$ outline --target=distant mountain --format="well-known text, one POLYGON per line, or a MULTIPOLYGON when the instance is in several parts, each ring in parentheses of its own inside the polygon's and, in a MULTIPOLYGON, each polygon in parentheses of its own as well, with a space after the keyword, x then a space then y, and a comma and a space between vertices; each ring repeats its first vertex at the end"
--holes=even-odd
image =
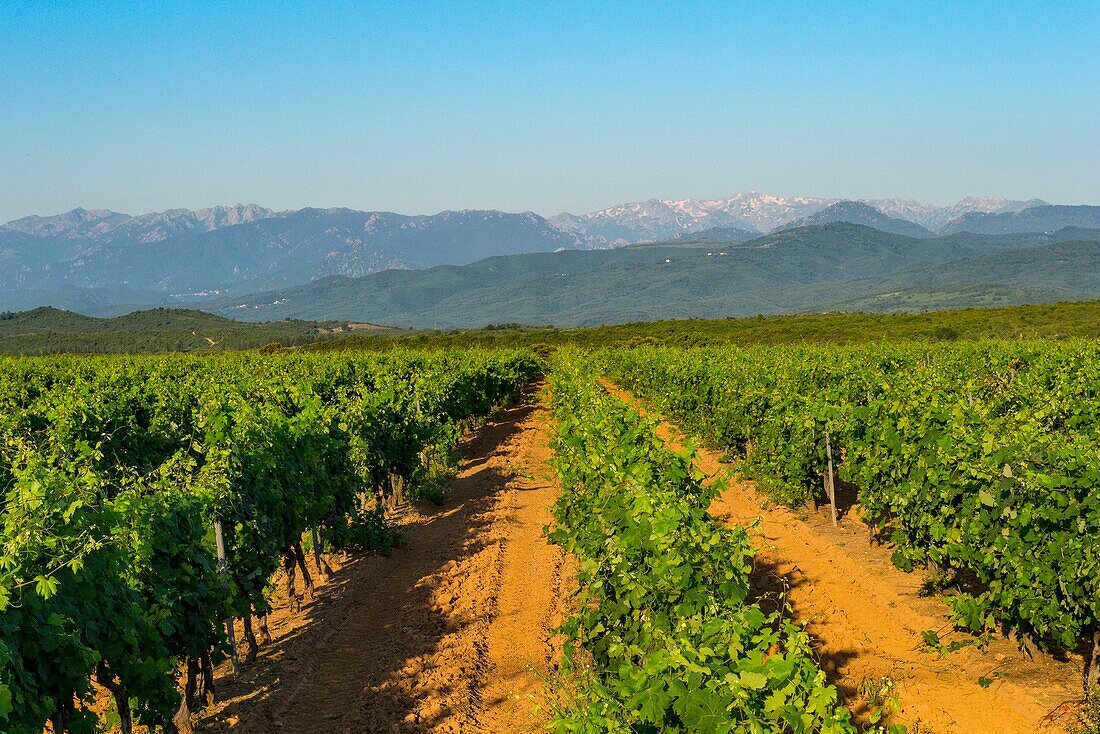
POLYGON ((107 242, 130 240, 146 243, 160 241, 189 232, 202 232, 276 216, 274 211, 252 204, 251 205, 219 206, 195 211, 184 209, 178 209, 133 216, 105 210, 86 210, 78 208, 64 214, 51 216, 30 216, 6 223, 3 228, 38 237, 60 237, 68 239, 85 239, 107 242))
MULTIPOLYGON (((588 247, 591 241, 581 234, 560 230, 536 214, 468 210, 418 216, 336 209, 308 209, 278 213, 251 205, 244 207, 221 207, 193 212, 181 210, 131 217, 111 212, 78 210, 55 217, 28 217, 0 227, 0 308, 24 308, 35 305, 69 305, 51 295, 73 288, 98 290, 101 296, 112 292, 128 306, 138 292, 160 294, 152 303, 282 287, 332 275, 360 276, 385 269, 428 267, 445 263, 462 264, 493 255, 588 247)), ((101 298, 96 312, 106 313, 121 302, 101 298)))
POLYGON ((621 205, 581 215, 563 214, 551 218, 552 222, 561 227, 604 238, 609 242, 627 243, 666 240, 684 232, 692 232, 714 227, 734 227, 759 232, 768 231, 803 216, 819 211, 835 201, 810 197, 782 197, 746 191, 725 199, 702 200, 696 199, 667 200, 655 199, 621 205))
POLYGON ((934 236, 931 231, 914 222, 889 216, 879 209, 864 202, 847 200, 833 204, 821 211, 794 221, 785 228, 842 222, 867 226, 880 231, 920 238, 934 236))
POLYGON ((177 209, 134 216, 101 209, 76 209, 61 215, 24 217, 0 226, 0 309, 15 310, 50 304, 101 316, 152 306, 198 304, 213 299, 279 290, 333 276, 356 278, 382 271, 469 264, 490 256, 610 247, 653 242, 724 245, 756 239, 761 233, 838 222, 862 224, 887 233, 928 238, 933 227, 942 232, 1049 232, 1065 226, 1100 227, 1100 207, 1064 207, 995 198, 966 199, 946 207, 927 206, 906 198, 855 201, 746 192, 723 199, 653 199, 580 215, 563 214, 548 220, 532 212, 508 213, 492 210, 446 211, 431 215, 407 215, 336 208, 277 212, 251 203, 195 210, 177 209))
POLYGON ((760 233, 737 227, 711 227, 706 229, 690 232, 684 232, 668 240, 673 243, 681 242, 688 243, 710 243, 714 244, 746 242, 759 236, 760 233))
POLYGON ((966 232, 992 234, 1053 231, 1067 227, 1096 228, 1100 227, 1100 206, 1073 206, 1039 205, 1016 211, 1001 213, 984 213, 972 212, 954 218, 942 228, 943 233, 966 232))
POLYGON ((36 237, 53 237, 62 236, 72 238, 84 238, 108 231, 132 218, 127 215, 107 210, 86 210, 82 208, 76 208, 66 213, 52 216, 42 216, 32 215, 6 223, 2 228, 36 237))
POLYGON ((167 307, 178 303, 175 299, 152 290, 120 287, 84 287, 64 285, 59 287, 46 289, 10 290, 0 296, 0 310, 11 311, 21 311, 46 306, 95 317, 112 317, 151 307, 167 307))
MULTIPOLYGON (((746 191, 724 199, 653 199, 620 205, 580 215, 563 213, 549 219, 557 226, 600 238, 614 245, 667 240, 679 235, 708 228, 733 226, 759 232, 773 231, 809 217, 842 200, 800 196, 785 197, 746 191)), ((885 199, 863 200, 864 203, 893 218, 913 222, 933 232, 956 217, 973 212, 993 213, 1016 212, 1031 206, 1046 205, 1042 200, 1018 201, 995 197, 965 198, 947 206, 925 205, 911 199, 885 199)))
POLYGON ((951 220, 968 213, 993 213, 1014 212, 1033 206, 1045 205, 1047 202, 1037 199, 1018 201, 997 197, 984 197, 978 198, 968 197, 948 206, 936 206, 923 204, 911 199, 883 199, 863 200, 869 205, 890 216, 919 224, 929 230, 937 231, 951 220))
MULTIPOLYGON (((887 278, 890 289, 924 285, 924 269, 940 265, 946 273, 958 269, 950 263, 1012 250, 1034 249, 1035 264, 1062 258, 1066 253, 1052 246, 1070 237, 1100 242, 1100 231, 992 236, 967 234, 914 238, 847 223, 832 223, 784 230, 743 243, 731 243, 719 251, 710 244, 662 243, 598 251, 569 251, 490 258, 463 267, 445 266, 417 271, 389 271, 360 278, 332 277, 301 286, 215 302, 208 307, 226 316, 248 320, 270 320, 282 318, 361 320, 401 326, 458 328, 505 322, 571 326, 667 318, 735 316, 825 309, 842 300, 880 293, 887 278)), ((1100 270, 1078 269, 1088 264, 1087 249, 1067 267, 1052 266, 1052 283, 1034 282, 1028 286, 1033 292, 1100 293, 1100 270)), ((997 256, 967 264, 965 281, 995 287, 1001 277, 1015 283, 1021 276, 996 270, 997 256)), ((1047 272, 1037 266, 1028 272, 1047 272)))

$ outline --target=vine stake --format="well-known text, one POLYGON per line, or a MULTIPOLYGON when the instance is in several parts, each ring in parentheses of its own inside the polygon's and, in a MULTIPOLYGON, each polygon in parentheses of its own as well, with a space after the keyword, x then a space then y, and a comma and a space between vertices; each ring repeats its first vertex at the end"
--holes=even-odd
POLYGON ((1090 662, 1086 677, 1085 692, 1087 698, 1094 697, 1100 695, 1100 627, 1093 631, 1093 642, 1090 662))
POLYGON ((316 524, 313 524, 311 528, 311 535, 313 546, 313 552, 315 564, 319 575, 327 578, 322 563, 322 553, 320 533, 316 524))
MULTIPOLYGON (((220 520, 215 520, 214 525, 219 569, 224 575, 227 571, 227 566, 226 555, 222 524, 220 520)), ((239 665, 232 617, 227 617, 226 624, 228 637, 231 647, 231 657, 232 667, 234 675, 239 675, 239 665)))
POLYGON ((826 490, 829 498, 831 510, 832 523, 834 527, 838 527, 837 510, 836 505, 835 494, 834 471, 830 436, 827 428, 825 432, 828 464, 828 474, 826 480, 826 490))

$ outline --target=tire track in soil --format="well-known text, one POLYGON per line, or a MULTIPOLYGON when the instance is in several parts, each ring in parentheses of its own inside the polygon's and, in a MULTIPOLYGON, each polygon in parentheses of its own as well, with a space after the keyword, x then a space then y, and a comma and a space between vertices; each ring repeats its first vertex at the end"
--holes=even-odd
MULTIPOLYGON (((1030 658, 1010 639, 996 638, 981 651, 975 645, 944 656, 922 650, 922 631, 935 629, 942 639, 967 639, 969 635, 953 635, 945 603, 918 594, 925 577, 919 570, 907 575, 894 567, 886 546, 870 546, 868 528, 851 512, 845 512, 839 528, 833 528, 828 506, 791 510, 769 504, 753 483, 738 478, 719 453, 696 447, 696 464, 710 480, 723 477, 730 486, 710 508, 711 515, 723 522, 748 526, 759 520, 753 539, 756 567, 751 580, 763 606, 785 593, 796 617, 809 625, 821 666, 847 706, 865 723, 868 710, 857 689, 861 681, 889 676, 897 683, 901 709, 892 720, 912 725, 916 721, 936 734, 1028 734, 1064 731, 1075 724, 1074 703, 1080 699, 1083 661, 1075 654, 1062 661, 1041 653, 1030 658), (978 683, 979 676, 994 680, 986 689, 978 683)), ((605 380, 602 386, 643 414, 650 412, 645 401, 605 380)), ((683 451, 683 433, 664 421, 657 432, 674 450, 683 451)), ((848 486, 849 501, 855 494, 848 486)))
POLYGON ((503 410, 460 444, 462 463, 443 507, 414 507, 402 522, 407 541, 389 557, 374 556, 335 558, 333 579, 318 585, 317 597, 297 615, 289 613, 282 587, 276 595, 276 611, 270 618, 274 642, 261 648, 261 657, 233 679, 226 663, 218 667, 218 691, 225 699, 205 715, 198 732, 266 733, 519 732, 540 730, 545 722, 531 710, 545 695, 543 680, 555 669, 559 649, 548 631, 560 621, 567 573, 560 550, 547 544, 541 533, 559 489, 549 468, 549 413, 544 403, 534 396, 520 406, 503 410))

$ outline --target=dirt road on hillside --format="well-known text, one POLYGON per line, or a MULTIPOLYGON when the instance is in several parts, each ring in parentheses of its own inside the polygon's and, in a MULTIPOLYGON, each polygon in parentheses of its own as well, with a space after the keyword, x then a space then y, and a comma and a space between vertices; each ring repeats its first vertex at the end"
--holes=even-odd
POLYGON ((546 461, 549 457, 549 413, 536 394, 526 404, 503 411, 461 443, 462 464, 444 507, 415 507, 403 520, 406 542, 389 557, 347 558, 298 616, 289 613, 283 597, 276 597, 277 612, 270 618, 274 639, 237 678, 228 676, 228 665, 219 669, 219 693, 224 699, 198 726, 200 732, 339 734, 407 732, 521 732, 542 730, 546 708, 532 711, 544 696, 544 677, 554 669, 557 652, 549 630, 559 623, 564 598, 563 553, 546 543, 541 533, 558 490, 546 461))
MULTIPOLYGON (((769 505, 751 482, 739 480, 716 452, 698 449, 696 465, 710 478, 724 477, 730 486, 711 507, 711 515, 726 522, 747 525, 760 519, 754 540, 756 568, 753 578, 754 592, 764 596, 762 604, 785 593, 796 618, 808 623, 823 668, 840 692, 842 702, 865 721, 869 703, 859 692, 860 683, 890 678, 902 706, 891 721, 910 725, 911 733, 917 722, 935 734, 1029 734, 1060 731, 1075 724, 1074 703, 1080 699, 1083 662, 1078 656, 1061 662, 1041 653, 1030 659, 1009 639, 996 638, 980 649, 975 644, 945 655, 925 648, 921 633, 934 629, 944 642, 976 639, 952 632, 947 607, 941 600, 918 595, 925 575, 901 573, 891 564, 889 548, 870 545, 867 527, 850 512, 835 529, 827 507, 797 511, 769 505)), ((657 432, 675 449, 682 450, 682 434, 665 422, 657 432)), ((645 413, 645 402, 605 381, 604 387, 645 413)))

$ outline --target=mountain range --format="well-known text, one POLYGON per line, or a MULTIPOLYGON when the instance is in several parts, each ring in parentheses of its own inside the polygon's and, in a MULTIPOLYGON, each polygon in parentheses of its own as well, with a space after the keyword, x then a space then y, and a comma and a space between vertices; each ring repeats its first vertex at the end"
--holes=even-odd
POLYGON ((838 222, 864 225, 884 232, 915 237, 933 237, 932 231, 912 221, 890 215, 868 203, 847 200, 835 203, 816 213, 800 218, 781 228, 786 229, 838 222))
MULTIPOLYGON (((747 192, 724 199, 652 199, 577 215, 564 213, 547 219, 533 212, 509 213, 493 210, 446 211, 430 215, 407 215, 340 208, 275 211, 255 204, 213 207, 199 210, 176 209, 133 216, 103 209, 76 209, 61 215, 24 217, 0 226, 0 310, 18 310, 49 305, 95 315, 112 315, 152 306, 183 306, 213 309, 234 316, 282 318, 283 309, 255 308, 273 293, 308 291, 320 294, 331 284, 363 281, 364 294, 379 283, 400 283, 412 289, 409 297, 420 303, 416 276, 401 275, 399 271, 420 270, 438 275, 459 266, 457 283, 500 256, 520 256, 516 263, 532 263, 525 255, 567 250, 609 269, 624 255, 585 252, 648 243, 726 250, 728 245, 749 244, 737 253, 755 263, 753 252, 809 233, 833 243, 840 224, 859 225, 881 235, 936 242, 948 235, 1020 235, 1100 228, 1100 206, 1054 206, 1040 200, 1018 201, 990 197, 966 199, 940 208, 905 199, 848 200, 798 196, 787 197, 747 192)), ((492 316, 497 299, 485 298, 484 317, 460 310, 440 318, 413 310, 376 311, 365 294, 361 303, 342 300, 347 314, 334 307, 316 306, 323 317, 361 319, 366 308, 374 321, 415 325, 411 319, 463 324, 516 319, 492 316)), ((893 269, 865 273, 868 278, 930 264, 918 258, 893 269)), ((585 314, 564 315, 562 323, 587 321, 598 308, 596 296, 585 314)), ((525 308, 515 312, 545 318, 542 310, 525 308)), ((836 257, 863 257, 840 248, 836 257)), ((806 248, 798 251, 808 264, 814 258, 806 248)), ((625 307, 621 312, 646 317, 644 312, 625 307)), ((315 306, 323 299, 318 295, 306 299, 315 306)), ((857 269, 837 276, 858 277, 857 269)), ((692 313, 670 303, 676 313, 692 313)), ((906 245, 913 256, 923 249, 906 245)), ((829 305, 811 298, 804 304, 829 305)), ((836 266, 820 264, 825 274, 836 266)), ((508 291, 511 282, 493 286, 508 291)), ((1033 241, 1025 235, 1011 241, 1033 241)))
MULTIPOLYGON (((787 197, 745 191, 725 199, 655 199, 625 204, 580 215, 565 213, 549 218, 554 225, 620 244, 666 240, 681 234, 716 227, 734 227, 758 233, 769 232, 814 215, 838 203, 852 203, 848 200, 800 196, 787 197)), ((965 198, 948 206, 933 206, 902 198, 864 200, 860 202, 890 217, 914 223, 932 231, 937 231, 964 216, 975 213, 996 215, 1017 212, 1030 207, 1047 205, 1041 200, 1017 201, 995 197, 965 198)))
POLYGON ((307 209, 278 213, 253 205, 196 211, 178 210, 132 217, 114 212, 79 210, 52 217, 28 217, 0 226, 0 309, 50 305, 93 311, 115 304, 120 306, 194 301, 223 294, 252 292, 307 282, 331 275, 360 276, 381 270, 429 267, 444 263, 463 264, 493 255, 591 247, 599 242, 553 226, 537 214, 468 210, 418 216, 336 209, 307 209))
POLYGON ((627 246, 608 250, 577 250, 494 257, 463 266, 442 266, 424 270, 383 272, 360 278, 335 277, 243 298, 216 300, 206 310, 241 320, 268 321, 285 318, 361 320, 410 327, 461 328, 512 322, 565 326, 580 326, 666 318, 711 317, 858 309, 876 310, 931 309, 952 305, 1007 305, 1100 297, 1100 230, 1066 229, 1050 234, 906 236, 841 221, 786 229, 745 242, 718 244, 686 241, 627 246))

